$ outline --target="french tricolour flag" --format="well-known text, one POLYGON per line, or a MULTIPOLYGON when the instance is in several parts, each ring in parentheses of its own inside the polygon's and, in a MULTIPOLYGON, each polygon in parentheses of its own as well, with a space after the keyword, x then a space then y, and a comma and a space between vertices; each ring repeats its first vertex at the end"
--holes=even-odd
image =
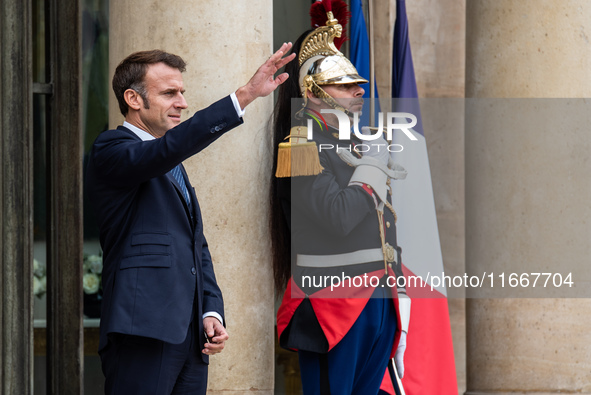
MULTIPOLYGON (((411 141, 403 132, 395 131, 392 143, 403 145, 403 151, 392 155, 394 160, 405 168, 408 174, 405 180, 393 181, 393 205, 398 216, 397 229, 398 243, 402 248, 402 259, 406 276, 420 276, 423 280, 430 276, 442 277, 443 267, 426 142, 423 131, 410 44, 405 0, 397 0, 396 19, 394 30, 392 85, 392 99, 405 98, 396 102, 393 111, 413 113, 417 118, 417 124, 411 131, 417 141, 411 141)), ((405 356, 405 372, 402 381, 405 393, 409 395, 454 395, 458 393, 452 340, 445 287, 433 287, 427 282, 421 287, 408 287, 407 291, 412 300, 411 316, 405 356)), ((369 57, 354 57, 353 53, 363 53, 358 46, 365 45, 368 49, 368 43, 360 0, 351 0, 351 47, 352 61, 358 70, 368 70, 369 57), (364 23, 363 30, 354 25, 364 23), (361 32, 361 37, 354 36, 356 31, 361 32)), ((393 386, 385 380, 382 390, 394 394, 393 386)), ((397 123, 404 123, 409 120, 400 119, 397 123)), ((366 78, 370 76, 361 74, 366 78)))

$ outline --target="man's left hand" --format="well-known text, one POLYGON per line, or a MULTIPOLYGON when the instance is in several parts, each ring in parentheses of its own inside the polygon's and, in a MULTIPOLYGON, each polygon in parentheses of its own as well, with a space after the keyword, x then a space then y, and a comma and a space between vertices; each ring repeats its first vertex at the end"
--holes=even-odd
POLYGON ((226 330, 217 318, 209 316, 203 319, 204 330, 208 337, 211 339, 209 343, 207 341, 202 351, 204 354, 211 355, 219 353, 223 350, 226 341, 228 340, 229 336, 226 330))
POLYGON ((259 68, 246 85, 240 88, 236 92, 236 96, 242 110, 249 104, 257 98, 266 96, 273 92, 276 88, 288 79, 288 73, 283 73, 274 78, 275 73, 286 64, 295 58, 295 53, 285 57, 283 56, 291 50, 292 43, 284 43, 280 49, 276 52, 259 68))

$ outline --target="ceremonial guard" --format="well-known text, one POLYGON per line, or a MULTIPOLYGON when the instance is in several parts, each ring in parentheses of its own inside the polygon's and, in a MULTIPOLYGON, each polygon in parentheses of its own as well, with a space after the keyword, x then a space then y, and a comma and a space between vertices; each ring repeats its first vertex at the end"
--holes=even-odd
POLYGON ((393 357, 399 376, 404 374, 403 360, 410 313, 410 302, 403 287, 396 287, 396 279, 402 275, 401 250, 396 243, 396 215, 391 204, 391 190, 407 173, 393 162, 384 139, 365 141, 352 134, 349 140, 339 139, 339 112, 353 120, 363 107, 363 89, 359 85, 367 82, 338 48, 344 39, 343 28, 349 15, 343 1, 325 1, 313 3, 311 13, 315 29, 304 33, 292 47, 298 59, 285 67, 291 78, 281 87, 274 115, 275 163, 271 194, 275 284, 279 292, 285 289, 277 317, 280 346, 298 352, 304 394, 377 394, 388 369, 388 363, 393 357), (292 105, 292 98, 300 98, 299 103, 292 105), (312 140, 308 138, 313 124, 312 140))

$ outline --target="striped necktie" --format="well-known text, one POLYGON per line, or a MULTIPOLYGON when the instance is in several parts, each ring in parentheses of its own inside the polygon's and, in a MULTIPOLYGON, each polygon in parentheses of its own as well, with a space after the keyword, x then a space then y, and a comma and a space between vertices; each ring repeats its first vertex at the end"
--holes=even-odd
POLYGON ((188 207, 192 207, 191 206, 190 200, 187 188, 181 171, 180 164, 179 164, 170 171, 179 184, 184 197, 187 203, 188 207))

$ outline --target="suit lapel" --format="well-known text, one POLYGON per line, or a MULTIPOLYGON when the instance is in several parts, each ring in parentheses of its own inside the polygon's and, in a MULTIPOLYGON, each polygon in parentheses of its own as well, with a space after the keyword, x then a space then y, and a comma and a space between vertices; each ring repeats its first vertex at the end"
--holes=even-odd
MULTIPOLYGON (((180 199, 181 203, 185 209, 185 211, 188 217, 191 218, 191 215, 185 199, 182 192, 181 187, 176 179, 170 171, 165 174, 169 180, 175 188, 177 192, 178 198, 180 199)), ((191 192, 192 188, 189 188, 188 178, 185 171, 181 163, 180 167, 181 171, 184 178, 187 189, 188 190, 192 205, 192 207, 195 207, 195 200, 193 199, 194 193, 191 192)))
POLYGON ((193 225, 195 226, 199 222, 200 218, 199 208, 197 200, 195 191, 190 182, 187 174, 185 170, 183 165, 181 163, 181 173, 183 174, 186 186, 188 192, 193 212, 192 218, 193 216, 194 221, 193 225))
POLYGON ((169 180, 173 185, 177 191, 179 195, 179 198, 186 207, 186 203, 185 201, 182 197, 182 193, 181 188, 178 182, 175 178, 170 171, 166 173, 166 175, 169 180))
MULTIPOLYGON (((182 164, 180 164, 180 169, 185 181, 186 187, 190 198, 193 211, 192 217, 180 186, 178 182, 175 178, 170 171, 166 173, 166 176, 176 189, 178 197, 183 205, 183 206, 188 217, 189 218, 193 217, 194 219, 192 226, 194 228, 198 220, 199 211, 197 203, 196 195, 189 181, 188 176, 182 164)), ((131 135, 135 139, 142 142, 142 139, 132 131, 121 125, 116 128, 131 135)))

